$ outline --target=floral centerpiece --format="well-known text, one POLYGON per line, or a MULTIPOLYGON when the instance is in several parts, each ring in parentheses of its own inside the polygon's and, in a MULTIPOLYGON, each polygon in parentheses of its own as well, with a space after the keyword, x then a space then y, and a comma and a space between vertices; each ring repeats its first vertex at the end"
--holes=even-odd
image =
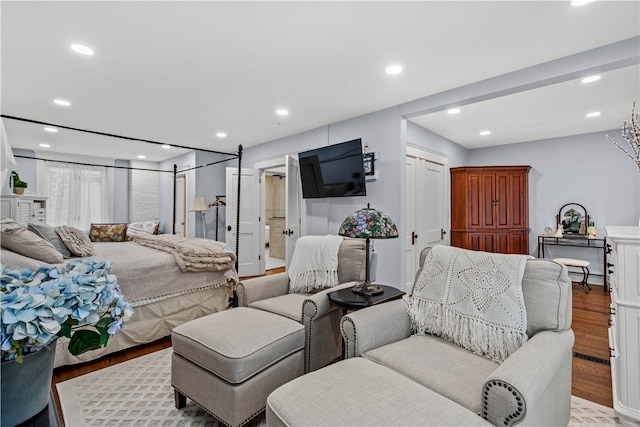
POLYGON ((111 273, 111 265, 109 261, 98 261, 91 258, 85 260, 80 259, 69 262, 65 267, 42 267, 34 271, 27 269, 16 270, 6 269, 0 265, 2 272, 0 283, 1 339, 1 361, 15 360, 22 363, 23 356, 35 352, 48 345, 58 337, 70 338, 68 349, 74 355, 106 346, 110 336, 120 331, 133 313, 131 306, 125 301, 118 285, 116 276, 111 273))

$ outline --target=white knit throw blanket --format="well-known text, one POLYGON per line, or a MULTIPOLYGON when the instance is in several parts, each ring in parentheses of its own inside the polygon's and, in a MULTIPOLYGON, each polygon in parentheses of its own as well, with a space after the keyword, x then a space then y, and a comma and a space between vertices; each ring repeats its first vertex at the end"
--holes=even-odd
POLYGON ((447 246, 437 245, 428 254, 422 271, 415 284, 412 295, 407 298, 409 314, 414 332, 418 334, 434 334, 453 342, 475 353, 500 363, 527 341, 526 329, 527 322, 521 282, 528 256, 497 254, 460 249, 447 246))
POLYGON ((308 292, 334 286, 338 284, 338 251, 343 238, 339 236, 331 235, 325 236, 305 236, 301 237, 297 240, 295 248, 289 268, 287 269, 290 281, 289 288, 289 293, 308 292))

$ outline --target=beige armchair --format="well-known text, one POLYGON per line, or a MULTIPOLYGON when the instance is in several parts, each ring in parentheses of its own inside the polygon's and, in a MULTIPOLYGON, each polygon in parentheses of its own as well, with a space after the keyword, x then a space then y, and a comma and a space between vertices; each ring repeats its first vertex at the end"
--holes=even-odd
POLYGON ((339 327, 341 311, 329 301, 326 293, 343 288, 353 286, 355 281, 362 281, 365 277, 365 241, 358 239, 344 239, 340 245, 338 253, 338 278, 340 285, 314 293, 289 293, 289 278, 286 272, 245 280, 238 283, 236 289, 239 307, 248 307, 265 311, 287 317, 301 323, 305 330, 304 371, 309 372, 325 366, 341 356, 342 340, 339 327))
POLYGON ((550 260, 528 259, 522 281, 528 340, 500 364, 434 335, 413 335, 406 300, 397 300, 350 313, 341 319, 341 328, 345 341, 347 359, 298 378, 276 389, 267 399, 267 422, 269 426, 302 425, 432 425, 501 425, 567 426, 570 415, 571 380, 573 333, 571 329, 571 286, 566 267, 550 260))

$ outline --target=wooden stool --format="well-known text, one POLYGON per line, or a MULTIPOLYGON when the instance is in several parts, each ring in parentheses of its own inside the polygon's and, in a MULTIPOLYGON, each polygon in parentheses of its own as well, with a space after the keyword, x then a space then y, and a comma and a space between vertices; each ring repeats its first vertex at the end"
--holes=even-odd
POLYGON ((588 261, 572 259, 568 258, 556 258, 552 260, 568 267, 578 267, 582 269, 583 277, 581 282, 580 282, 582 286, 584 291, 587 292, 591 289, 587 282, 589 275, 589 271, 588 267, 590 263, 588 261))

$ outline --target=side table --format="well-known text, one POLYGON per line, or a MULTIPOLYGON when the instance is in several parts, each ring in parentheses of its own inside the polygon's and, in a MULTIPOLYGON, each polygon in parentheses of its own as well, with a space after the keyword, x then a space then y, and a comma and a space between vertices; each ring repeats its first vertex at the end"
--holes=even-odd
POLYGON ((377 285, 385 291, 382 294, 373 296, 362 295, 352 292, 351 288, 347 288, 331 292, 327 294, 330 301, 342 309, 343 315, 346 315, 348 310, 357 310, 401 298, 406 293, 394 287, 383 285, 377 285))
MULTIPOLYGON (((357 310, 379 304, 399 299, 406 293, 394 287, 383 285, 376 285, 383 289, 383 293, 378 295, 372 296, 362 295, 352 292, 352 288, 347 288, 331 292, 327 294, 330 301, 340 308, 342 309, 342 316, 346 315, 349 310, 357 310)), ((345 359, 345 348, 343 340, 342 351, 342 359, 345 359)))

